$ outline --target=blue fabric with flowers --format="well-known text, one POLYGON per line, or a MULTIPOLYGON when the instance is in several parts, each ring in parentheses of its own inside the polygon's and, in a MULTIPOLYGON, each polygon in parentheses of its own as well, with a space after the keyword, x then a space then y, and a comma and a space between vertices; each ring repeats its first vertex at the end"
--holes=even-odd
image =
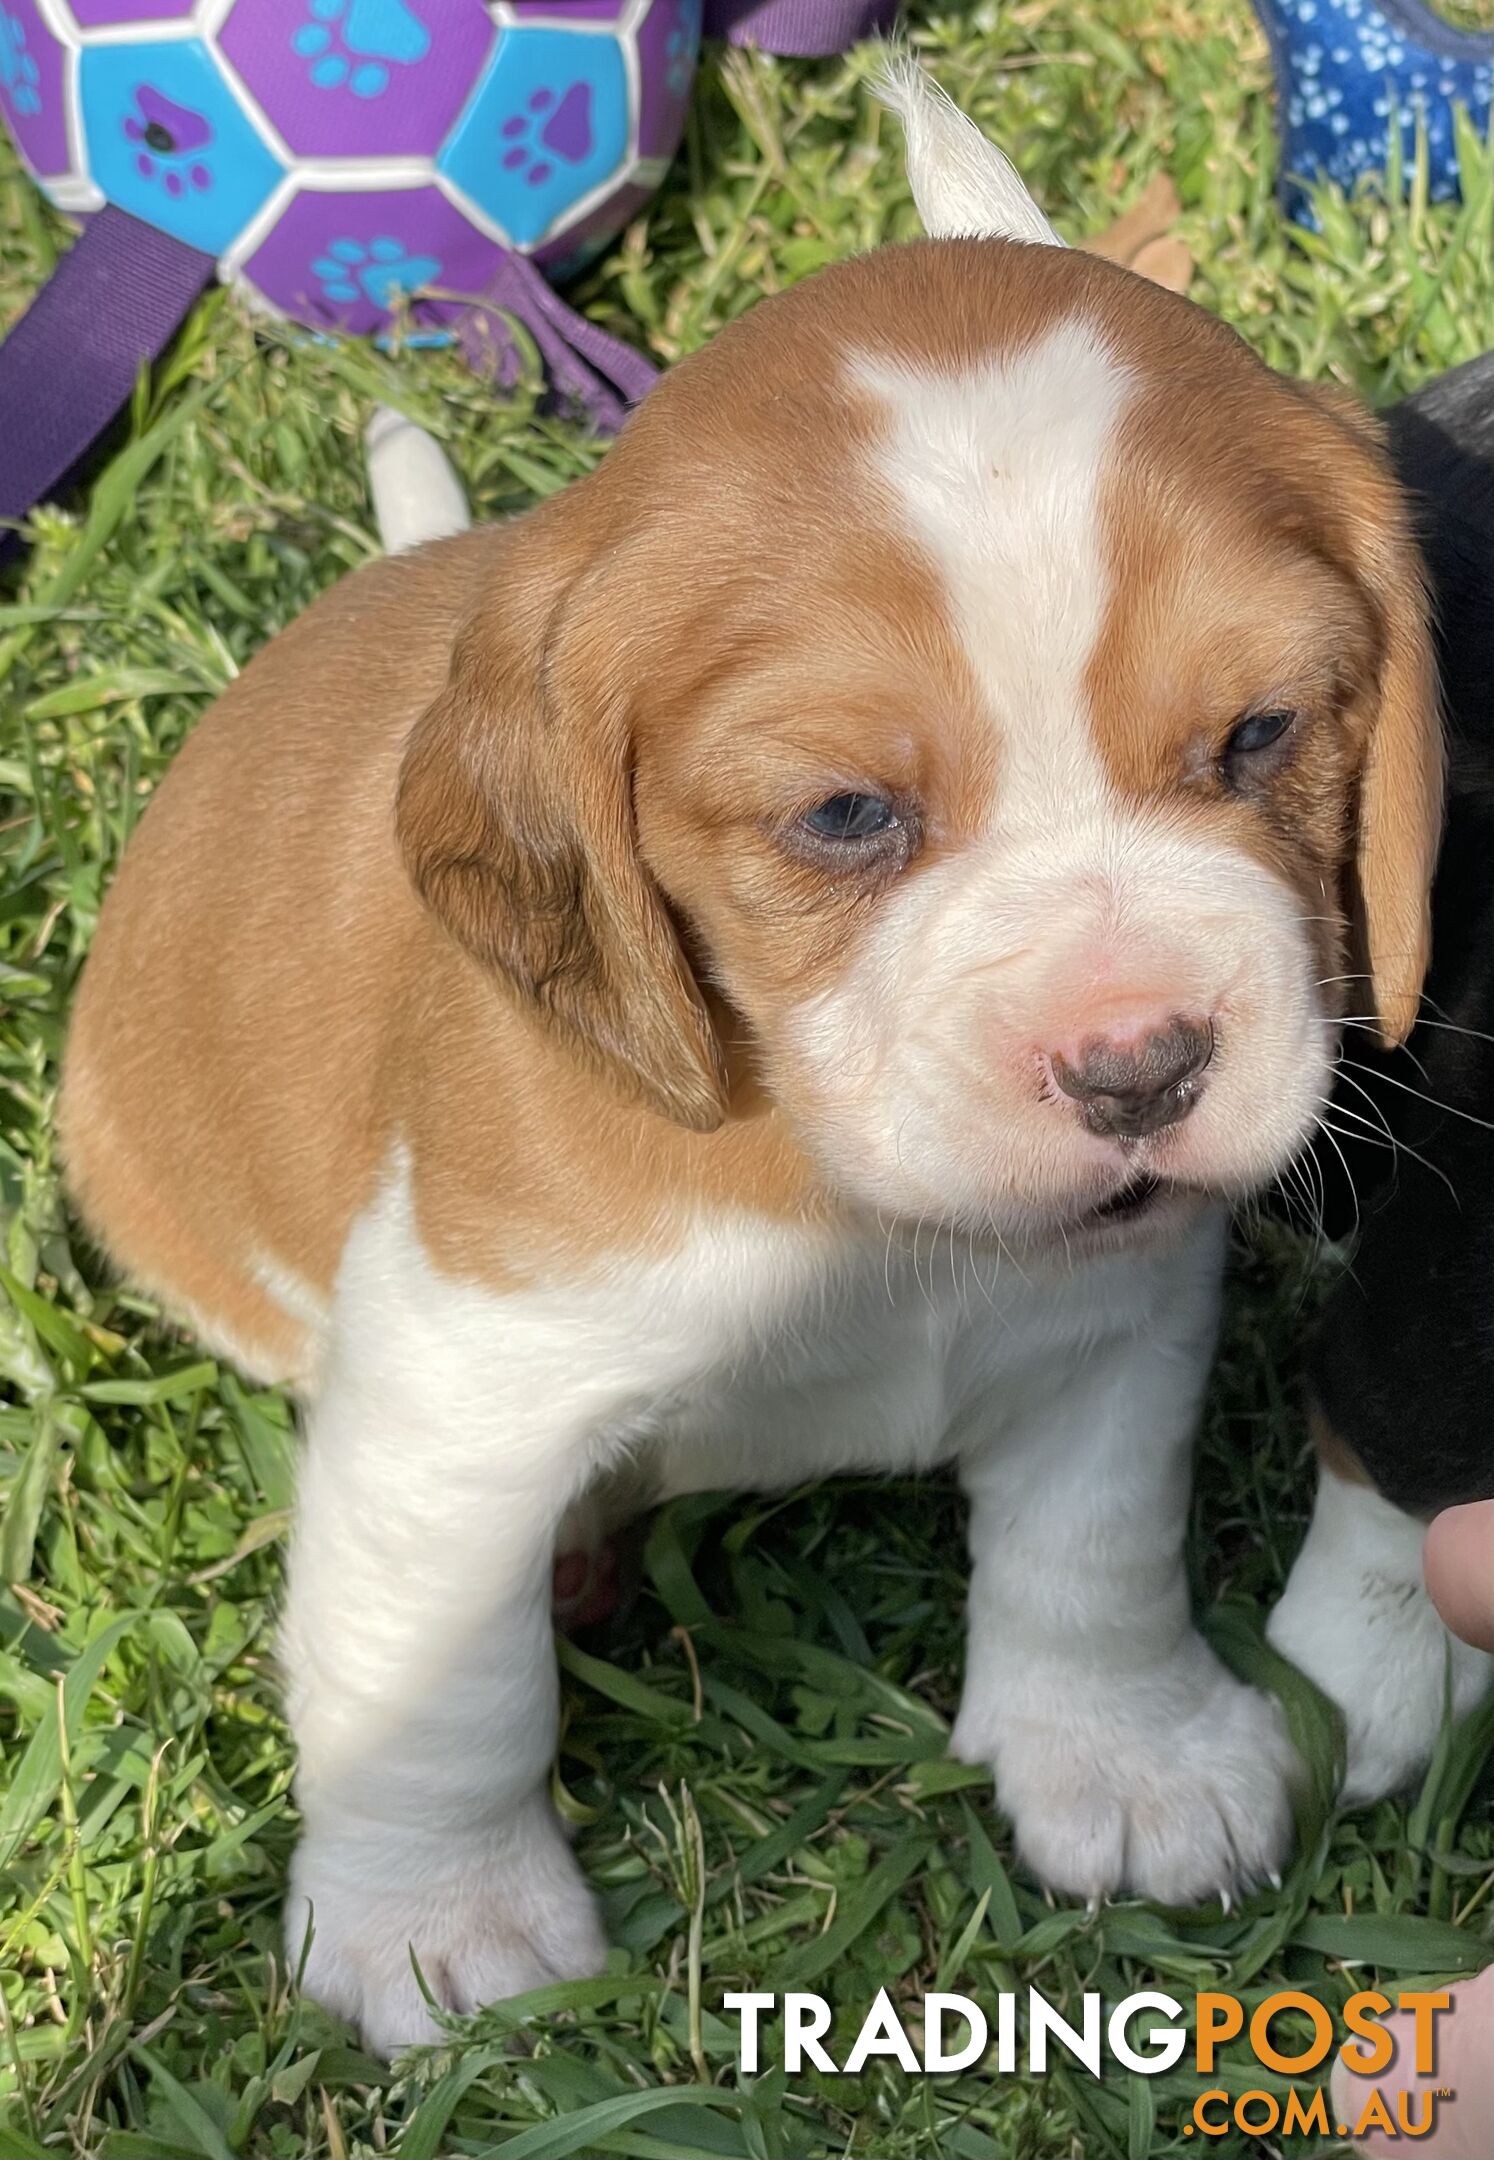
POLYGON ((1349 190, 1362 173, 1385 170, 1392 130, 1399 130, 1409 168, 1419 123, 1426 130, 1432 195, 1446 199, 1459 191, 1452 109, 1462 104, 1479 132, 1487 132, 1494 93, 1494 36, 1457 30, 1417 0, 1254 0, 1270 44, 1276 74, 1284 192, 1294 216, 1307 209, 1301 183, 1325 177, 1349 190))

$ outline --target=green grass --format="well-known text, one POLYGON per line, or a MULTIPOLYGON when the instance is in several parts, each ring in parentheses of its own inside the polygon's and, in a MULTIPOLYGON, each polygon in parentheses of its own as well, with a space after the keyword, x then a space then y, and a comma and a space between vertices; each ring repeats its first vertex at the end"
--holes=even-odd
MULTIPOLYGON (((1039 1986, 1060 2003, 1084 1990, 1306 1987, 1334 2003, 1353 1987, 1481 1963, 1494 1890, 1488 1721, 1450 1741, 1418 1799, 1335 1821, 1309 1804, 1301 1856, 1284 1885, 1232 1913, 1054 1907, 1021 1872, 984 1784, 940 1753, 958 1682, 962 1520, 947 1485, 846 1485, 768 1505, 709 1500, 674 1507, 652 1531, 646 1593, 604 1660, 568 1654, 561 1793, 617 1944, 608 1981, 482 2015, 430 2054, 384 2070, 291 1989, 278 1954, 277 1907, 294 1826, 272 1627, 295 1450, 284 1403, 246 1387, 102 1275, 68 1223, 58 1192, 49 1114, 70 989, 110 874, 153 783, 208 700, 277 626, 373 549, 357 433, 375 395, 400 403, 448 442, 484 514, 511 512, 588 468, 596 449, 523 396, 502 404, 452 358, 321 347, 254 330, 221 296, 204 304, 89 496, 38 516, 34 552, 0 596, 0 1192, 5 1242, 0 1290, 0 1737, 0 2154, 224 2155, 697 2154, 1127 2160, 1199 2149, 1178 2131, 1189 2079, 912 2080, 881 2067, 855 2080, 737 2081, 723 1989, 810 1984, 859 2012, 878 1988, 1039 1986), (703 1670, 703 1714, 693 1713, 691 1648, 703 1670), (724 2097, 696 2099, 702 2067, 724 2097)), ((1199 298, 1281 368, 1350 385, 1379 403, 1494 342, 1490 159, 1470 144, 1464 208, 1329 204, 1321 237, 1291 237, 1276 216, 1266 66, 1244 0, 985 0, 914 10, 919 37, 947 84, 1010 148, 1067 236, 1097 231, 1161 167, 1180 187, 1199 298)), ((588 307, 672 359, 767 292, 838 256, 914 229, 893 138, 850 65, 761 65, 710 74, 671 187, 584 287, 588 307)), ((1227 1342, 1207 1424, 1193 1553, 1198 1602, 1230 1656, 1282 1684, 1321 1782, 1336 1742, 1322 1705, 1262 1659, 1259 1623, 1297 1543, 1309 1484, 1290 1370, 1312 1288, 1303 1252, 1280 1232, 1241 1239, 1227 1342)), ((8 169, 0 196, 0 317, 20 306, 63 238, 8 169)), ((1223 2083, 1264 2082, 1237 2058, 1223 2083)))
POLYGON ((1434 0, 1435 11, 1459 28, 1476 31, 1490 27, 1494 22, 1494 0, 1434 0))

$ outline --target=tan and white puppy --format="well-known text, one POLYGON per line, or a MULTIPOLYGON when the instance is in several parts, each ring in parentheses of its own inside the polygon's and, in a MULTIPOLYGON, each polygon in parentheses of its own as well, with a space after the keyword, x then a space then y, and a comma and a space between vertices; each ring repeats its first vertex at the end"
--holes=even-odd
POLYGON ((761 306, 656 389, 595 475, 506 529, 478 531, 359 572, 272 643, 197 729, 129 847, 78 1000, 61 1115, 75 1193, 113 1253, 244 1368, 301 1390, 308 1430, 284 1639, 305 1828, 291 1884, 290 1944, 315 1922, 306 1984, 387 2049, 431 2030, 409 1952, 441 2002, 460 2008, 598 1965, 604 1947, 590 1896, 546 1797, 558 1706, 548 1596, 557 1527, 576 1500, 624 1470, 656 1492, 955 1461, 971 1500, 970 1654, 955 1750, 990 1766, 1028 1863, 1061 1891, 1195 1900, 1268 1874, 1287 1848, 1292 1759, 1275 1706, 1231 1677, 1193 1629, 1182 1557, 1191 1441, 1214 1342, 1226 1204, 1276 1175, 1305 1139, 1324 1094, 1352 911, 1392 1037, 1416 1008, 1441 760, 1417 558, 1370 426, 1268 371, 1204 312, 1118 269, 1058 247, 1000 155, 931 94, 905 83, 915 188, 935 239, 844 264, 761 306))

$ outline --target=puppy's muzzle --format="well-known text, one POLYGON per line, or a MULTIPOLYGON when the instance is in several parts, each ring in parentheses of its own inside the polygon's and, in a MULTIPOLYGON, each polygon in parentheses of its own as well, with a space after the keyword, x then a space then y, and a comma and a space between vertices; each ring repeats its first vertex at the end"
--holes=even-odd
POLYGON ((1048 1053, 1054 1082, 1063 1094, 1078 1104, 1082 1123, 1094 1134, 1124 1141, 1141 1139, 1182 1121, 1190 1112, 1202 1093, 1202 1077, 1215 1052, 1212 1022, 1174 1016, 1163 1026, 1092 1037, 1071 1058, 1058 1050, 1048 1053))

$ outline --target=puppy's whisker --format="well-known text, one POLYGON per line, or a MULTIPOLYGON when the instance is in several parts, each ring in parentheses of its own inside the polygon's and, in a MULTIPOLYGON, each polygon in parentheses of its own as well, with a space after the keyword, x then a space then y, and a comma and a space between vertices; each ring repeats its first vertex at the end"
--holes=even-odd
MULTIPOLYGON (((1370 1131, 1360 1132, 1343 1131, 1340 1136, 1351 1143, 1375 1145, 1389 1149, 1395 1156, 1404 1156, 1424 1169, 1443 1183, 1454 1203, 1461 1210, 1462 1202, 1455 1186, 1446 1172, 1420 1152, 1398 1137, 1387 1140, 1370 1131)), ((1337 1108, 1340 1116, 1356 1115, 1340 1104, 1337 1108)), ((1333 1130, 1320 1120, 1324 1130, 1333 1130)))
POLYGON ((892 1254, 897 1225, 895 1216, 885 1220, 879 1207, 876 1218, 879 1227, 885 1230, 883 1265, 883 1279, 889 1305, 895 1305, 895 1294, 892 1278, 892 1254))
POLYGON ((1317 1121, 1318 1126, 1337 1154, 1354 1208, 1354 1233, 1356 1239, 1362 1227, 1362 1214, 1357 1190, 1344 1151, 1332 1129, 1320 1116, 1317 1121))
POLYGON ((1345 1058, 1341 1054, 1338 1063, 1340 1070, 1352 1065, 1370 1078, 1395 1087, 1434 1109, 1459 1118, 1481 1129, 1494 1132, 1494 1120, 1482 1118, 1433 1096, 1426 1094, 1407 1083, 1396 1079, 1386 1073, 1380 1073, 1358 1061, 1345 1058))
MULTIPOLYGON (((1340 1016, 1338 1024, 1342 1027, 1355 1027, 1367 1032, 1375 1031, 1378 1024, 1374 1017, 1340 1016)), ((1430 1085, 1430 1077, 1422 1060, 1409 1048, 1409 1044, 1401 1044, 1399 1048, 1399 1054, 1405 1055, 1416 1068, 1426 1083, 1430 1085)))
MULTIPOLYGON (((1416 1022, 1417 1029, 1428 1029, 1451 1033, 1488 1043, 1494 1044, 1494 1034, 1462 1025, 1421 1015, 1416 1022)), ((1376 1024, 1376 1015, 1357 1015, 1353 1016, 1341 1016, 1339 1024, 1367 1026, 1376 1024)))
POLYGON ((1400 1144, 1393 1135, 1389 1136, 1360 1113, 1342 1105, 1337 1105, 1339 1117, 1350 1119, 1364 1130, 1356 1132, 1343 1131, 1342 1137, 1353 1141, 1376 1146, 1395 1154, 1401 1151, 1400 1144))
POLYGON ((1494 1035, 1485 1034, 1480 1031, 1464 1027, 1451 1021, 1446 1009, 1428 996, 1424 996, 1423 1002, 1431 1011, 1439 1016, 1436 1024, 1457 1032, 1473 1035, 1483 1040, 1494 1041, 1494 1035))
MULTIPOLYGON (((1322 1098, 1322 1111, 1330 1109, 1339 1117, 1353 1120, 1365 1129, 1357 1132, 1343 1131, 1341 1137, 1356 1144, 1369 1144, 1388 1148, 1394 1156, 1404 1155, 1441 1180, 1456 1204, 1461 1208, 1461 1200, 1451 1180, 1441 1168, 1395 1133, 1389 1124, 1382 1107, 1368 1090, 1349 1073, 1341 1072, 1341 1078, 1361 1095, 1374 1113, 1374 1121, 1340 1101, 1322 1098)), ((1319 1122, 1327 1131, 1326 1119, 1320 1115, 1319 1122)))
POLYGON ((1309 1155, 1304 1159, 1305 1167, 1310 1164, 1310 1176, 1316 1190, 1316 1206, 1317 1238, 1319 1249, 1327 1242, 1325 1218, 1326 1212, 1326 1184, 1321 1165, 1315 1158, 1309 1155))
MULTIPOLYGON (((1321 1181, 1315 1194, 1309 1175, 1310 1155, 1298 1154, 1284 1168, 1293 1178, 1295 1189, 1300 1194, 1307 1217, 1307 1223, 1312 1232, 1316 1246, 1320 1249, 1326 1241, 1326 1233, 1323 1217, 1321 1181)), ((1291 1197, 1278 1176, 1278 1185, 1291 1206, 1291 1197)))
MULTIPOLYGON (((1351 1087, 1367 1102, 1387 1140, 1393 1144, 1397 1142, 1383 1107, 1368 1088, 1339 1064, 1339 1077, 1343 1083, 1351 1087)), ((1326 1097, 1322 1099, 1326 1107, 1335 1100, 1331 1097, 1326 1097)), ((1347 1106, 1340 1103, 1336 1106, 1347 1114, 1347 1106)))
MULTIPOLYGON (((1426 1010, 1419 1011, 1415 1025, 1419 1029, 1435 1029, 1494 1044, 1494 1034, 1451 1021, 1446 1015, 1445 1009, 1429 996, 1424 994, 1421 1003, 1426 1010)), ((1321 988, 1353 982, 1370 982, 1373 978, 1363 970, 1317 978, 1314 987, 1321 988)), ((1368 1014, 1335 1016, 1340 1025, 1378 1026, 1378 1014, 1368 1014)))

